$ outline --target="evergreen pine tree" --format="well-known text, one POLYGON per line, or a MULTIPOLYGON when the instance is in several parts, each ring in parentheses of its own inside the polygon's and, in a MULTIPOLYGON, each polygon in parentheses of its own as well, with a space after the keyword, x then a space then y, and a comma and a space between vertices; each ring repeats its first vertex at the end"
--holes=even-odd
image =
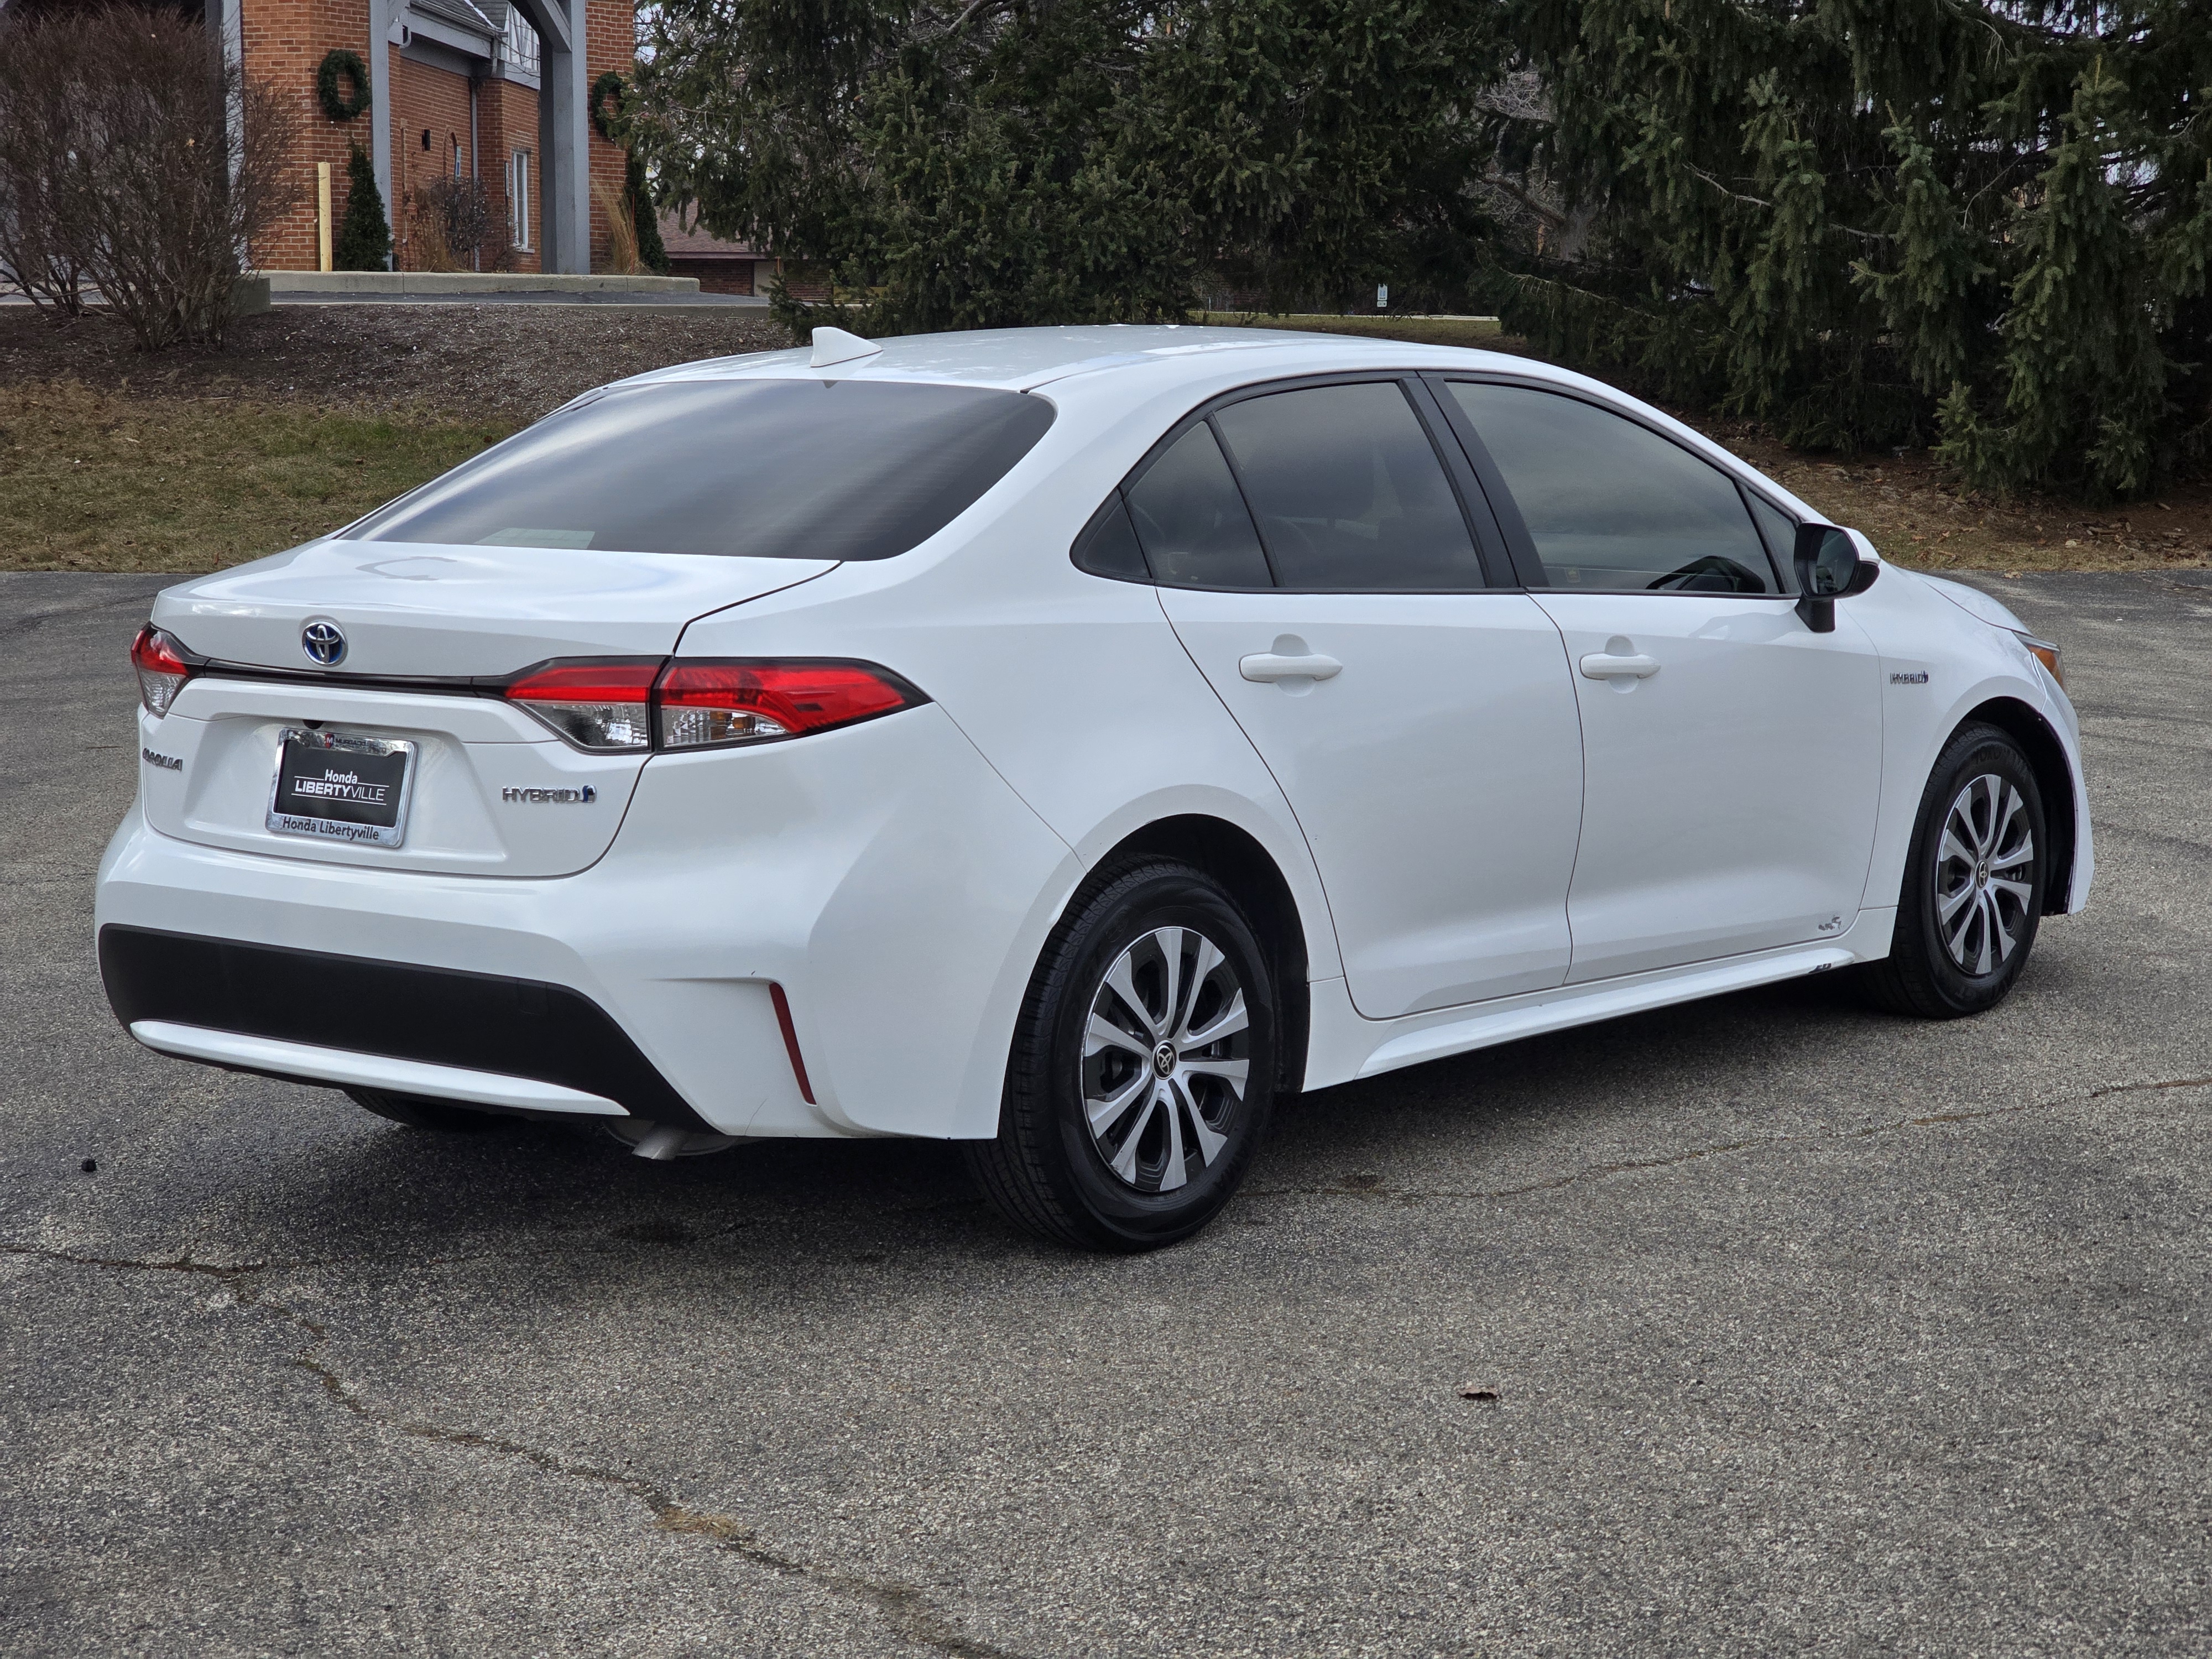
MULTIPOLYGON (((1486 141, 1463 106, 1499 60, 1499 7, 1457 0, 665 0, 640 15, 651 39, 638 64, 629 139, 651 159, 664 202, 695 205, 706 228, 830 272, 842 300, 866 296, 864 309, 818 319, 875 332, 1182 317, 1215 286, 1331 307, 1385 280, 1410 289, 1480 247, 1480 214, 1466 188, 1486 141)), ((817 320, 787 303, 787 321, 817 320)))
POLYGON ((348 166, 348 194, 344 211, 334 236, 332 264, 337 270, 376 270, 388 268, 392 249, 390 231, 371 160, 366 151, 357 145, 351 148, 348 166))
POLYGON ((1792 443, 1848 447, 1936 440, 1971 483, 1998 489, 2050 484, 2098 495, 2141 492, 2201 455, 2212 422, 2212 310, 2205 294, 2212 250, 2212 8, 2203 0, 1511 0, 1522 62, 1548 93, 1549 109, 1501 141, 1564 205, 1595 217, 1574 260, 1529 247, 1515 256, 1504 313, 1541 350, 1680 398, 1760 416, 1792 443))

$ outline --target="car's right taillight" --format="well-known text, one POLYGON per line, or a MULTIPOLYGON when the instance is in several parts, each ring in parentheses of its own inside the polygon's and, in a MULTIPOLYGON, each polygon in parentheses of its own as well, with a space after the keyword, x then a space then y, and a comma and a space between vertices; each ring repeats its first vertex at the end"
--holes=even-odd
POLYGON ((837 660, 763 660, 674 661, 662 677, 655 692, 659 745, 667 750, 690 750, 773 741, 833 729, 927 702, 918 690, 890 672, 870 663, 837 660))
POLYGON ((654 658, 550 661, 526 671, 504 687, 503 695, 580 749, 597 753, 698 750, 778 741, 834 729, 927 702, 927 696, 896 674, 872 664, 839 659, 665 659, 654 658))
POLYGON ((192 667, 173 637, 149 624, 143 625, 131 644, 130 656, 139 683, 143 706, 157 719, 167 714, 191 673, 192 667))
POLYGON ((580 749, 602 754, 640 750, 651 747, 649 698, 663 663, 661 658, 601 661, 548 662, 507 685, 504 695, 580 749))

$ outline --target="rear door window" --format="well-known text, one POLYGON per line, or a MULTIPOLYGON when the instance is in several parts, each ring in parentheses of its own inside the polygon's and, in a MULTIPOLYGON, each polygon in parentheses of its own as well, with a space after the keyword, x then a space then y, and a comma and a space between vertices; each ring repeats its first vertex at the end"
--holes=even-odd
POLYGON ((1210 425, 1201 421, 1179 437, 1125 492, 1130 516, 1155 580, 1172 586, 1241 589, 1270 587, 1273 580, 1246 506, 1210 425))
POLYGON ((1306 592, 1450 592, 1484 588, 1487 581, 1464 516, 1425 427, 1399 383, 1382 381, 1311 386, 1250 398, 1220 410, 1214 417, 1233 459, 1281 587, 1306 592))
POLYGON ((1724 472, 1651 429, 1579 398, 1521 386, 1453 381, 1445 389, 1466 416, 1511 495, 1550 586, 1585 591, 1778 592, 1779 586, 1742 495, 1724 472))
POLYGON ((854 561, 890 558, 927 540, 979 498, 1036 444, 1054 421, 1054 407, 1042 398, 996 389, 855 380, 726 380, 667 382, 617 390, 554 415, 341 533, 362 540, 854 561))

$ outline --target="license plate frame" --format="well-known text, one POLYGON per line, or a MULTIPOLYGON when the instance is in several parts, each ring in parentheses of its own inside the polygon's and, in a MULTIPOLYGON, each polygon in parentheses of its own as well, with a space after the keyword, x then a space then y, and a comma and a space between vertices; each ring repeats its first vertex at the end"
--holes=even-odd
POLYGON ((364 733, 287 726, 278 731, 275 771, 264 824, 272 834, 342 845, 397 848, 404 844, 420 748, 413 740, 364 733), (300 763, 310 757, 322 757, 323 779, 305 779, 300 763), (328 791, 302 796, 296 786, 305 781, 328 791), (300 811, 302 805, 335 809, 335 812, 300 811), (396 776, 388 763, 398 760, 396 776), (288 799, 288 779, 295 786, 288 799))

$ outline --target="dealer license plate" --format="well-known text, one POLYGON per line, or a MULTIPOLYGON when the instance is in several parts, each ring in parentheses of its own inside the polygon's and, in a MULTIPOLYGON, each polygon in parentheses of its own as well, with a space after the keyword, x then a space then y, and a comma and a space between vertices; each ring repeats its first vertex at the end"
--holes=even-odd
POLYGON ((281 731, 276 772, 266 823, 272 833, 396 848, 403 842, 416 744, 410 741, 349 733, 287 727, 281 731))

